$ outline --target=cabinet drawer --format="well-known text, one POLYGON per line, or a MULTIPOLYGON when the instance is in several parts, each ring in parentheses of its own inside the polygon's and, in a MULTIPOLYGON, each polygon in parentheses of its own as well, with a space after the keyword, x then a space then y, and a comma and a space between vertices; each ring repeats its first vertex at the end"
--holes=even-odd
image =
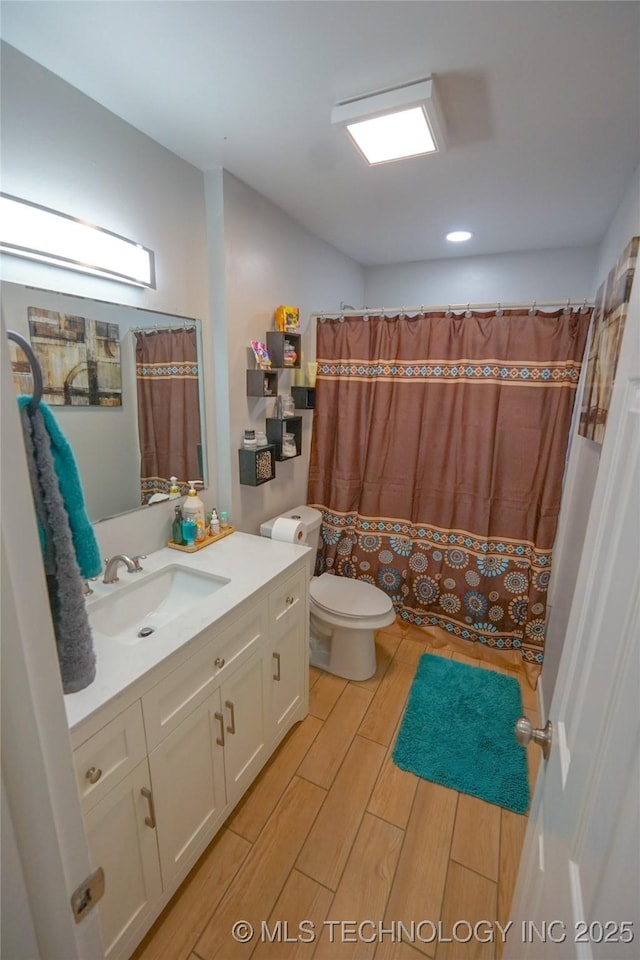
POLYGON ((260 607, 254 606, 232 624, 221 632, 211 631, 211 639, 199 653, 188 660, 143 696, 142 703, 148 748, 152 750, 181 723, 183 719, 205 699, 219 684, 220 679, 235 665, 251 653, 265 633, 265 615, 260 607))
POLYGON ((77 784, 84 812, 88 811, 113 787, 132 771, 137 764, 147 756, 140 700, 136 702, 86 741, 76 748, 73 754, 73 759, 77 784))
POLYGON ((297 616, 300 612, 300 608, 306 609, 306 595, 308 587, 308 572, 306 567, 285 581, 270 593, 269 599, 270 615, 270 623, 275 628, 278 635, 283 630, 287 630, 286 623, 295 609, 297 616))

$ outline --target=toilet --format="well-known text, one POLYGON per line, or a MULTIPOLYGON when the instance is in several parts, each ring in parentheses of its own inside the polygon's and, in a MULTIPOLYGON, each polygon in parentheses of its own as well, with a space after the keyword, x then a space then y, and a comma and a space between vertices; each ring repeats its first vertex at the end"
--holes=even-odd
MULTIPOLYGON (((376 673, 375 632, 395 622, 396 616, 390 597, 370 583, 326 573, 317 578, 313 575, 322 516, 319 510, 302 505, 280 515, 301 521, 306 531, 305 542, 311 549, 309 555, 310 595, 310 663, 323 670, 349 680, 366 680, 376 673)), ((279 518, 275 517, 260 525, 261 536, 271 537, 274 521, 279 518)))

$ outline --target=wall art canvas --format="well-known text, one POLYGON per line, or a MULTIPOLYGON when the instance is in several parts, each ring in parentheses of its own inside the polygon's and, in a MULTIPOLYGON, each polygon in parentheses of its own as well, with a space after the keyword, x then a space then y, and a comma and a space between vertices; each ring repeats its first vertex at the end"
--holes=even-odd
MULTIPOLYGON (((119 325, 35 307, 28 307, 28 321, 31 345, 41 367, 43 380, 43 402, 52 405, 93 406, 121 406, 122 400, 119 325)), ((12 361, 14 381, 18 393, 30 394, 32 389, 30 369, 18 347, 12 343, 12 361)))
POLYGON ((591 337, 587 354, 587 370, 578 433, 599 444, 603 442, 611 396, 617 366, 640 243, 640 237, 633 237, 598 291, 595 303, 591 337))

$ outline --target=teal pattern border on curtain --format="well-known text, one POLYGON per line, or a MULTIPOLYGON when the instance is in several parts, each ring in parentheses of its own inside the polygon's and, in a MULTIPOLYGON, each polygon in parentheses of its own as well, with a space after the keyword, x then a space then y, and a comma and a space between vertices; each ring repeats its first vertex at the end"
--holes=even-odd
POLYGON ((446 382, 477 382, 532 386, 538 383, 546 387, 553 386, 577 385, 579 381, 581 364, 573 362, 547 363, 520 363, 485 360, 480 363, 460 359, 457 363, 432 361, 426 362, 418 360, 389 363, 385 361, 374 362, 355 360, 318 364, 318 374, 328 379, 349 377, 356 380, 381 379, 423 382, 427 381, 446 382))

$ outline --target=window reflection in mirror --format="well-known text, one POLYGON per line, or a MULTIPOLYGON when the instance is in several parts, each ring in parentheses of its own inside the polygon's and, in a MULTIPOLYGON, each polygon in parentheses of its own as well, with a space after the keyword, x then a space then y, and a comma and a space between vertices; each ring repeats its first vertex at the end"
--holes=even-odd
MULTIPOLYGON (((2 307, 6 327, 23 335, 30 342, 41 363, 44 385, 43 402, 51 404, 61 429, 73 448, 82 481, 88 514, 94 522, 136 509, 169 496, 170 476, 177 476, 180 493, 187 493, 187 480, 202 480, 207 487, 202 364, 202 334, 200 321, 143 310, 138 308, 3 282, 1 286, 2 307)), ((31 379, 18 346, 9 343, 17 392, 31 393, 31 379)))

